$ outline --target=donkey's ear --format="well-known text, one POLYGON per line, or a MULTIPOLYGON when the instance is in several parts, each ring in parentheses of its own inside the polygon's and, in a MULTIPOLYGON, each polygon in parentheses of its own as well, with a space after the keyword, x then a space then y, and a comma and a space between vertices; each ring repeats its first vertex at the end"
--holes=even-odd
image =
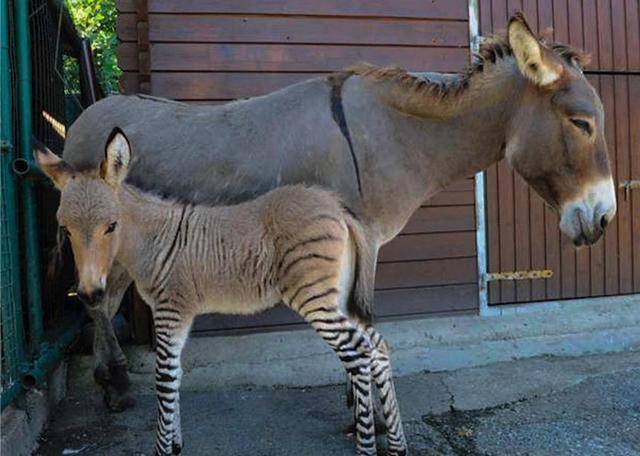
POLYGON ((58 190, 62 190, 69 179, 73 176, 73 171, 71 167, 42 143, 33 137, 33 152, 34 158, 39 167, 42 171, 54 184, 58 190))
POLYGON ((115 128, 111 133, 107 142, 105 153, 105 157, 102 162, 100 168, 100 176, 109 184, 113 186, 118 186, 126 177, 131 157, 131 151, 129 142, 125 135, 119 128, 115 128))
POLYGON ((522 13, 517 13, 509 20, 508 31, 508 42, 513 51, 515 57, 519 68, 523 75, 535 84, 541 87, 546 87, 558 81, 562 75, 564 69, 562 64, 552 51, 545 46, 535 37, 522 13))

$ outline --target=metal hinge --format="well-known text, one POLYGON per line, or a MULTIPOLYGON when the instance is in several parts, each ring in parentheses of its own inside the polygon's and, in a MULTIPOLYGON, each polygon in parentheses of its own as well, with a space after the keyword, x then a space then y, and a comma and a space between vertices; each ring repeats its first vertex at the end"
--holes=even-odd
POLYGON ((553 271, 547 269, 545 270, 534 270, 522 271, 506 272, 488 273, 484 276, 487 282, 504 280, 516 280, 539 279, 547 279, 553 277, 553 271))
POLYGON ((636 189, 640 188, 640 180, 623 180, 619 185, 620 188, 624 188, 624 198, 626 202, 628 200, 629 192, 632 189, 636 189))

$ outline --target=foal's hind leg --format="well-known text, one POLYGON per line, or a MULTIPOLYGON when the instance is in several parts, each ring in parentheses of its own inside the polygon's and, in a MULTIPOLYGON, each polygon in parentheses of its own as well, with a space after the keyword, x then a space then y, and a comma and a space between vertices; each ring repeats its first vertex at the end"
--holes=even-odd
POLYGON ((371 375, 372 347, 368 334, 353 321, 341 314, 338 309, 337 298, 338 294, 334 288, 326 292, 313 295, 306 294, 291 306, 310 323, 318 333, 331 347, 336 353, 352 380, 354 392, 357 447, 357 455, 376 455, 375 429, 372 398, 372 380, 371 375))
POLYGON ((407 446, 399 411, 391 370, 389 349, 381 334, 377 332, 374 327, 369 325, 366 330, 370 337, 374 349, 373 354, 372 375, 379 393, 380 400, 385 421, 389 454, 398 456, 407 454, 407 446))
POLYGON ((87 312, 94 322, 94 354, 95 362, 94 377, 96 382, 104 391, 104 400, 108 408, 113 411, 121 411, 134 405, 135 401, 129 392, 130 381, 129 381, 126 358, 119 344, 113 328, 112 321, 120 306, 123 295, 132 281, 125 269, 115 263, 108 277, 106 290, 103 299, 94 306, 86 306, 87 312))

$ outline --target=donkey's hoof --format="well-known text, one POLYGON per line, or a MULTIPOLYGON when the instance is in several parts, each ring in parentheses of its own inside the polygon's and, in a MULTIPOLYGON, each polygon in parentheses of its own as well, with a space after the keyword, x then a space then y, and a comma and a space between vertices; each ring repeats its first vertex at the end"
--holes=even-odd
POLYGON ((175 442, 173 442, 172 447, 172 454, 174 455, 178 455, 181 453, 182 449, 182 444, 175 442))
POLYGON ((105 405, 110 412, 119 413, 124 411, 135 406, 136 402, 135 398, 129 393, 119 394, 115 392, 111 391, 106 391, 103 397, 105 405))

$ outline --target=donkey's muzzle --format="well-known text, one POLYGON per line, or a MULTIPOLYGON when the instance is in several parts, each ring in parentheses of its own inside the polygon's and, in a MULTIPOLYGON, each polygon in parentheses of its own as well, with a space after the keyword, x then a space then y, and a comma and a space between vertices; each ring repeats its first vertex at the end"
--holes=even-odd
POLYGON ((573 209, 573 212, 569 216, 563 215, 561 222, 560 227, 572 240, 576 247, 591 245, 595 243, 602 237, 612 215, 612 214, 597 206, 594 211, 585 211, 579 207, 573 209))
POLYGON ((575 246, 592 245, 600 239, 616 212, 616 197, 612 180, 606 179, 594 185, 587 187, 581 197, 564 204, 561 216, 560 225, 561 231, 572 240, 575 246))
POLYGON ((89 292, 86 292, 82 289, 78 289, 77 293, 80 300, 86 305, 90 307, 94 307, 101 302, 104 296, 105 292, 104 288, 97 288, 89 292))

